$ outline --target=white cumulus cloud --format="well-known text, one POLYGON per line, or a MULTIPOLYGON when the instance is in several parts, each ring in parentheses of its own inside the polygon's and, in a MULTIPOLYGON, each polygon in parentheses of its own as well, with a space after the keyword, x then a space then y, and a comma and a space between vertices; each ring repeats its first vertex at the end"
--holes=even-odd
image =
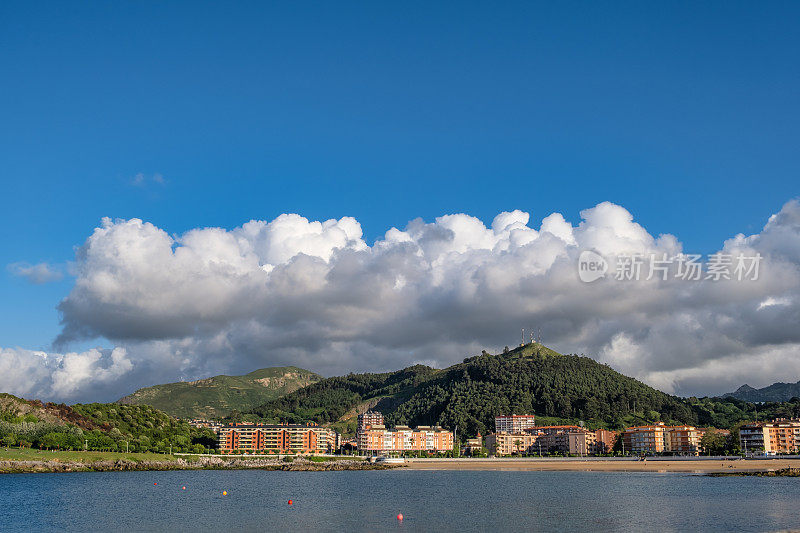
POLYGON ((89 391, 101 395, 118 394, 120 381, 133 370, 133 363, 128 359, 126 349, 117 347, 111 350, 95 348, 83 352, 51 353, 14 348, 0 348, 0 390, 29 398, 37 398, 67 400, 79 397, 82 392, 89 391))
POLYGON ((8 374, 29 373, 16 388, 60 398, 90 398, 109 390, 102 383, 117 383, 118 397, 142 385, 225 372, 245 372, 268 365, 294 364, 327 374, 398 368, 421 361, 446 365, 485 349, 495 350, 518 342, 520 327, 541 329, 545 343, 563 352, 585 353, 671 393, 714 394, 731 390, 747 380, 752 386, 797 377, 800 333, 800 203, 792 200, 768 220, 759 234, 731 236, 717 250, 726 254, 762 254, 759 280, 689 281, 646 276, 649 263, 645 262, 641 281, 613 280, 613 270, 595 283, 581 283, 576 267, 581 250, 592 250, 605 256, 613 267, 616 254, 672 256, 686 252, 676 235, 651 235, 624 207, 606 202, 580 212, 582 221, 573 227, 560 212, 538 218, 519 210, 498 214, 489 226, 467 214, 442 215, 431 222, 415 219, 402 228, 391 228, 374 244, 365 243, 361 226, 353 217, 314 222, 295 214, 284 214, 271 221, 253 220, 233 229, 198 228, 176 236, 143 220, 103 220, 76 253, 74 288, 59 305, 64 325, 56 346, 98 338, 109 340, 123 351, 54 356, 33 352, 8 351, 8 374))

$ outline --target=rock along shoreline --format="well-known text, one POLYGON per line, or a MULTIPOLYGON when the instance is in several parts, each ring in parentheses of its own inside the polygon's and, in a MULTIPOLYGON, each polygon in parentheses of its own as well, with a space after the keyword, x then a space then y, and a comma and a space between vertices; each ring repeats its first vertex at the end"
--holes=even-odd
POLYGON ((400 465, 375 464, 363 461, 343 460, 318 462, 299 457, 288 463, 276 458, 257 458, 251 459, 208 457, 201 457, 191 462, 181 458, 168 461, 135 461, 126 459, 104 460, 89 462, 55 460, 43 461, 0 461, 0 474, 29 473, 111 472, 132 471, 204 470, 249 470, 253 469, 281 471, 340 471, 363 470, 388 470, 402 466, 400 465))
POLYGON ((795 477, 800 477, 800 468, 783 468, 783 469, 763 471, 747 471, 733 472, 711 473, 707 475, 714 477, 795 477))

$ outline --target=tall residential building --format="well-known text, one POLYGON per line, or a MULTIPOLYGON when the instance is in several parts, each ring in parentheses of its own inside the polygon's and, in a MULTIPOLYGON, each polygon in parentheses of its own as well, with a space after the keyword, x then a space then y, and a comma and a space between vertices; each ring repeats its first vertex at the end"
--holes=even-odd
POLYGON ((336 451, 338 444, 338 435, 335 431, 310 424, 305 425, 295 424, 274 425, 256 424, 232 424, 221 427, 219 433, 219 446, 221 453, 332 453, 336 451))
POLYGON ((422 451, 435 452, 453 451, 454 437, 453 433, 440 427, 420 426, 414 429, 404 426, 398 426, 393 429, 388 429, 382 424, 374 424, 358 432, 357 437, 359 451, 369 453, 404 452, 422 451))
POLYGON ((374 411, 369 411, 358 415, 357 424, 357 433, 371 426, 384 424, 384 418, 381 412, 374 411))
POLYGON ((701 450, 700 441, 705 431, 688 425, 678 426, 666 426, 662 421, 652 425, 629 427, 624 430, 622 435, 624 451, 636 454, 649 454, 668 453, 698 455, 701 450))
POLYGON ((535 426, 535 415, 501 415, 495 417, 495 431, 498 433, 514 433, 518 434, 523 432, 526 430, 535 426))
POLYGON ((597 453, 611 453, 619 433, 613 431, 602 429, 600 429, 596 431, 596 439, 597 453))
POLYGON ((798 453, 800 449, 800 420, 777 419, 770 422, 759 422, 743 425, 739 431, 740 445, 742 449, 748 451, 762 451, 766 453, 798 453))

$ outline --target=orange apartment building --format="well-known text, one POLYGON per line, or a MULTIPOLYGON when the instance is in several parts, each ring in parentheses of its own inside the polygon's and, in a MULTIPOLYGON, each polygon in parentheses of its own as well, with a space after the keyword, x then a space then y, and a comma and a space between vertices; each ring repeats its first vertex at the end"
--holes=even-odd
POLYGON ((405 426, 397 426, 392 430, 386 428, 384 424, 384 417, 380 412, 369 411, 359 415, 356 436, 358 450, 367 453, 408 452, 418 451, 439 452, 453 451, 454 434, 439 427, 419 426, 415 430, 405 426))
POLYGON ((665 440, 664 433, 665 429, 663 424, 648 426, 637 426, 626 428, 623 432, 622 436, 623 442, 623 448, 625 452, 637 454, 650 454, 663 453, 665 450, 665 440))
POLYGON ((653 454, 668 453, 698 455, 701 450, 700 441, 705 431, 688 425, 676 426, 666 426, 661 422, 651 425, 630 427, 625 429, 622 435, 624 451, 635 454, 653 454))
POLYGON ((602 429, 595 430, 597 453, 611 453, 619 433, 613 431, 602 429))
POLYGON ((770 422, 757 422, 744 425, 739 429, 740 447, 748 452, 762 451, 768 454, 779 454, 798 453, 800 449, 800 420, 777 419, 770 422))
POLYGON ((404 452, 409 451, 447 452, 453 450, 454 438, 453 433, 440 427, 420 426, 414 429, 404 426, 397 426, 393 429, 388 429, 382 424, 371 424, 357 433, 358 451, 370 453, 404 452))
POLYGON ((338 444, 338 435, 335 431, 310 424, 305 425, 297 424, 276 425, 256 424, 234 424, 221 427, 219 433, 219 446, 221 453, 332 453, 336 451, 338 444))

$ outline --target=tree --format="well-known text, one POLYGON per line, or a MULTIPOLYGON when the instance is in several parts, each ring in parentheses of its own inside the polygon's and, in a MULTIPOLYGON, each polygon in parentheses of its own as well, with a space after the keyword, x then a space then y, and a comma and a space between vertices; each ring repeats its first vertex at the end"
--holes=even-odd
POLYGON ((700 440, 700 445, 705 453, 709 455, 719 455, 724 454, 727 448, 727 440, 725 435, 721 432, 713 428, 709 428, 700 440))
POLYGON ((64 448, 65 444, 64 434, 62 433, 51 432, 44 435, 39 439, 38 444, 39 447, 45 449, 60 449, 64 448))

